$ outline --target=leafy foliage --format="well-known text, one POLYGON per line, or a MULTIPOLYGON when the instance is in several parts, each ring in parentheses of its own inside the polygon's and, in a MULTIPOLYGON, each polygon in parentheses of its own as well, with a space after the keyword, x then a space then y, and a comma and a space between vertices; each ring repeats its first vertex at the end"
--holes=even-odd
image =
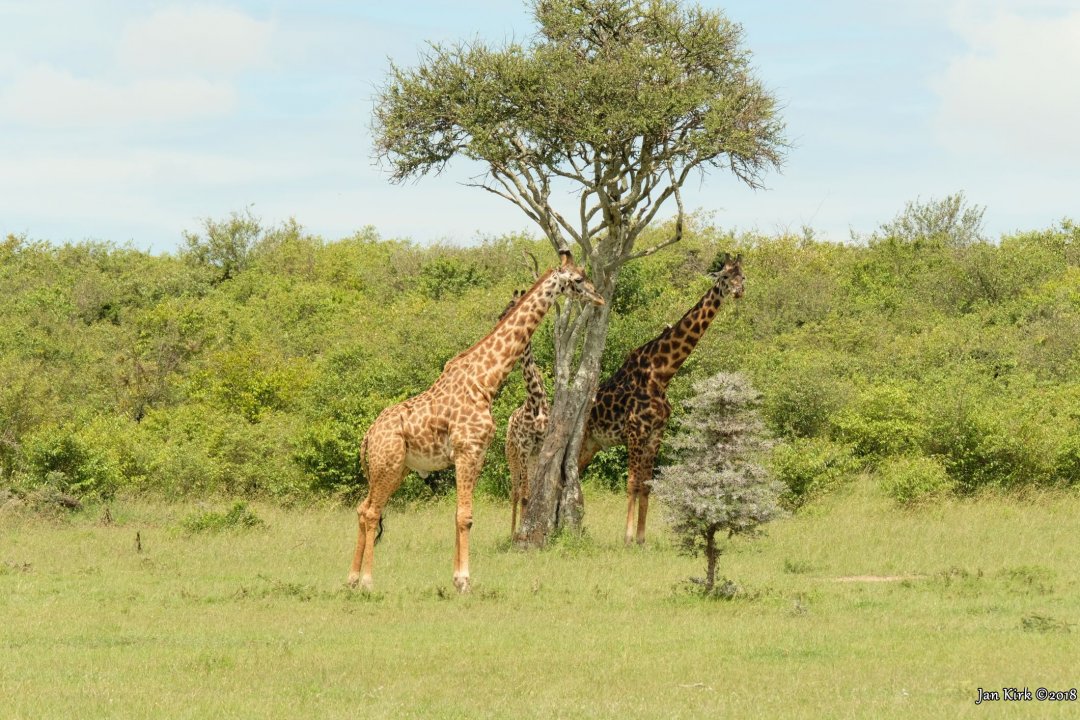
POLYGON ((209 511, 200 511, 189 516, 182 521, 182 526, 188 533, 195 534, 205 532, 217 532, 226 530, 259 528, 265 526, 265 522, 243 502, 235 502, 227 512, 209 511))
POLYGON ((931 457, 893 457, 879 469, 880 481, 885 492, 901 504, 910 505, 922 500, 949 492, 955 484, 948 474, 943 464, 938 459, 931 457))
MULTIPOLYGON (((261 230, 248 246, 245 264, 227 279, 189 260, 100 243, 54 245, 14 235, 0 243, 0 487, 103 497, 126 491, 177 497, 311 498, 353 496, 363 488, 356 455, 361 436, 383 407, 427 388, 450 358, 487 334, 513 291, 531 283, 521 250, 555 261, 545 242, 514 235, 486 240, 471 248, 426 247, 378 236, 372 228, 333 242, 314 237, 292 222, 261 230), (439 300, 433 300, 430 267, 474 268, 438 276, 439 300)), ((768 465, 785 489, 784 504, 800 508, 860 471, 909 480, 891 486, 920 496, 920 477, 942 492, 973 494, 988 488, 1060 487, 1080 482, 1080 226, 1069 223, 961 246, 910 239, 841 246, 806 236, 734 235, 701 222, 676 246, 638 260, 620 275, 603 368, 607 372, 695 303, 708 286, 706 263, 721 249, 743 253, 748 290, 740 301, 727 303, 668 390, 678 427, 695 382, 724 371, 741 371, 762 392, 761 417, 778 442, 768 465)), ((625 484, 625 460, 617 455, 593 462, 587 482, 620 492, 625 484)), ((508 476, 497 437, 480 476, 480 492, 505 495, 508 476)), ((519 372, 514 372, 493 405, 498 433, 525 395, 519 372)), ((544 322, 534 339, 535 354, 544 369, 552 365, 552 323, 544 322)), ((410 479, 403 490, 421 498, 453 487, 447 476, 433 486, 410 479)), ((670 227, 660 226, 647 239, 670 236, 670 227)))

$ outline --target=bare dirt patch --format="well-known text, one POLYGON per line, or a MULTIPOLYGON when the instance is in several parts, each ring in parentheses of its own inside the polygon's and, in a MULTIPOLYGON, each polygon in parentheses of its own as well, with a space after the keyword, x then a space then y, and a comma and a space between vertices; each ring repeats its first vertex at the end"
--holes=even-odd
POLYGON ((861 582, 871 583, 886 582, 898 582, 908 580, 917 580, 924 579, 928 576, 922 575, 854 575, 834 578, 830 579, 834 582, 854 583, 861 582))

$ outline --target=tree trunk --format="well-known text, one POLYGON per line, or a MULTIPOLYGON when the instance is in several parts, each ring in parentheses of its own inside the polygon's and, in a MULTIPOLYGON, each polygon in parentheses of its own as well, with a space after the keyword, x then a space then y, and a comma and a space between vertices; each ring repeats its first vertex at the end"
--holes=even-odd
POLYGON ((705 590, 706 594, 712 594, 715 583, 715 574, 717 562, 719 554, 716 544, 715 535, 717 531, 717 527, 709 527, 706 532, 706 547, 705 552, 707 560, 707 571, 705 581, 705 590))
POLYGON ((524 511, 521 527, 516 539, 519 547, 542 548, 557 530, 581 531, 584 507, 577 462, 584 428, 599 379, 601 357, 605 345, 610 315, 610 300, 613 293, 614 278, 593 275, 592 280, 597 290, 609 304, 601 307, 590 307, 584 310, 585 316, 572 317, 565 308, 556 325, 555 391, 550 415, 548 432, 540 452, 536 470, 531 480, 529 499, 524 511), (577 363, 574 367, 577 333, 574 326, 584 329, 584 340, 577 363))

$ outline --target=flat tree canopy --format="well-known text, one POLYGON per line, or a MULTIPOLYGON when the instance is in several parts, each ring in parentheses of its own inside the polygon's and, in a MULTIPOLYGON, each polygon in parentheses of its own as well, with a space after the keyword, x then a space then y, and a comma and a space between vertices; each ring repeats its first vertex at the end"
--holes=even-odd
MULTIPOLYGON (((685 218, 680 189, 694 170, 725 169, 753 188, 761 187, 764 172, 779 166, 786 145, 775 99, 753 75, 741 28, 721 13, 672 0, 535 0, 531 5, 538 31, 531 40, 492 47, 479 41, 429 45, 414 68, 392 64, 386 84, 377 95, 374 122, 375 150, 396 183, 443 170, 456 155, 480 162, 486 170, 468 183, 513 202, 535 222, 557 250, 575 246, 600 294, 610 300, 621 265, 679 240, 685 218), (664 204, 675 198, 676 218, 674 236, 652 247, 638 249, 634 244, 664 204)), ((540 461, 523 532, 539 545, 556 526, 577 526, 581 504, 576 465, 582 427, 596 382, 611 308, 566 309, 556 319, 556 387, 550 431, 540 461)))

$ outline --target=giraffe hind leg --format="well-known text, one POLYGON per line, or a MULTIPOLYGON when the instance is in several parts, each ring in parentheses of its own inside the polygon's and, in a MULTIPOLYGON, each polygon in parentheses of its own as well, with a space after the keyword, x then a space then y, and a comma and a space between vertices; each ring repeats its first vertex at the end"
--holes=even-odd
POLYGON ((369 488, 367 498, 357 507, 358 525, 358 537, 353 559, 347 581, 349 586, 354 587, 358 585, 365 590, 371 590, 373 586, 373 563, 375 541, 382 533, 382 512, 388 499, 401 483, 405 473, 405 444, 403 438, 398 435, 386 438, 386 441, 370 448, 368 460, 369 476, 369 488))

